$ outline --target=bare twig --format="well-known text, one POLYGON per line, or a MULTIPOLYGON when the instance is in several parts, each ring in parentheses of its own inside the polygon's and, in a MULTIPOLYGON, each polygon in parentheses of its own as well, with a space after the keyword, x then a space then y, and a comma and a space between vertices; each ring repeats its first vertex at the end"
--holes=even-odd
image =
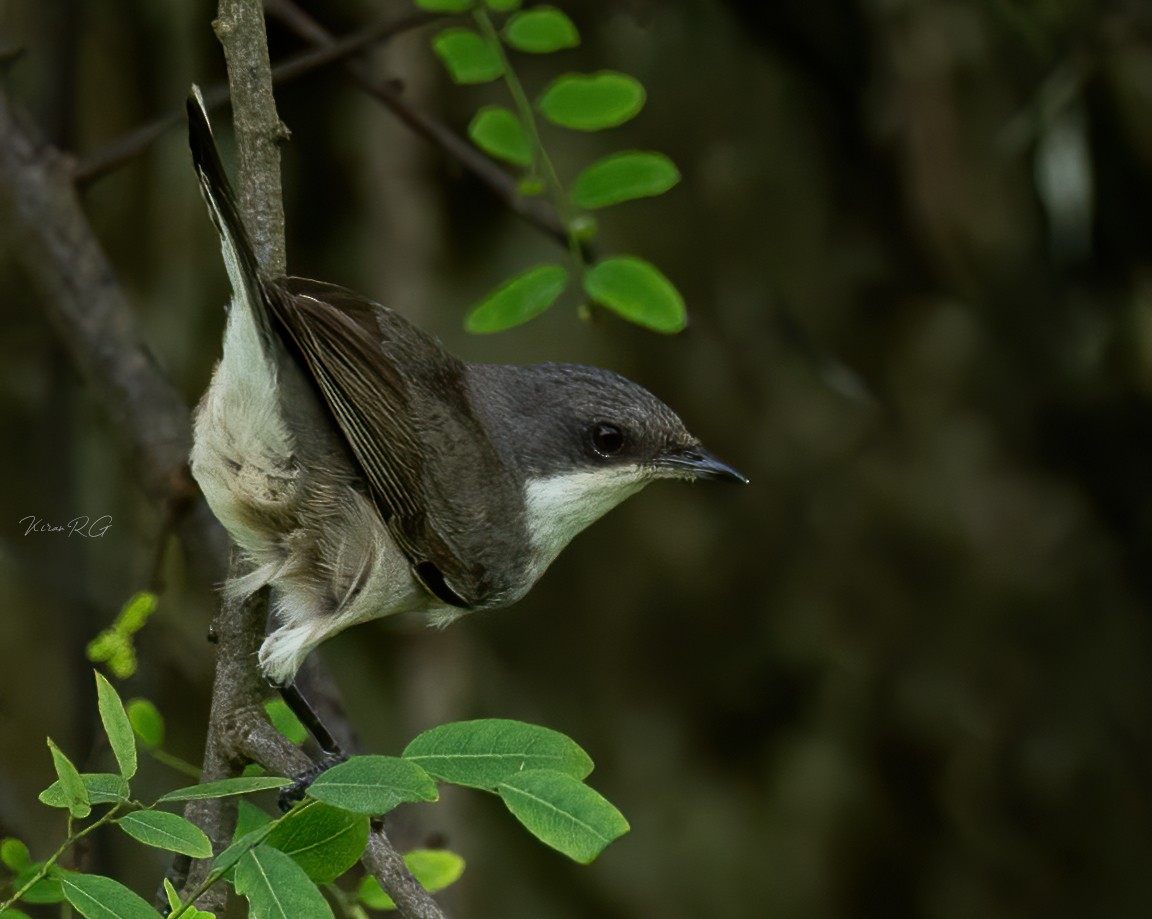
MULTIPOLYGON (((443 123, 420 112, 410 106, 393 83, 376 81, 363 65, 347 61, 344 66, 352 79, 365 91, 384 105, 414 132, 446 153, 485 184, 510 210, 567 248, 568 236, 553 208, 541 198, 521 196, 516 180, 443 123)), ((291 0, 265 0, 266 10, 298 35, 320 47, 328 47, 335 41, 334 37, 291 0)))
MULTIPOLYGON (((419 12, 400 19, 391 18, 375 21, 323 47, 318 47, 290 58, 273 67, 272 74, 273 82, 278 85, 342 60, 375 43, 385 41, 397 34, 425 24, 434 17, 419 12)), ((182 105, 153 121, 130 131, 101 147, 79 158, 73 171, 73 179, 82 186, 113 171, 140 154, 166 132, 184 124, 184 110, 182 105)), ((214 84, 203 88, 204 101, 210 111, 230 100, 226 85, 214 84)))
POLYGON ((286 275, 284 216, 280 183, 280 144, 290 136, 276 113, 262 6, 259 0, 220 0, 218 17, 213 26, 225 53, 237 143, 239 208, 262 270, 273 278, 286 275))
MULTIPOLYGON (((220 0, 216 31, 225 52, 232 98, 240 175, 238 204, 263 269, 276 276, 285 273, 284 221, 280 190, 279 143, 285 135, 275 111, 263 15, 259 0, 220 0)), ((215 622, 214 631, 218 649, 210 714, 201 778, 205 782, 238 775, 245 761, 236 741, 238 723, 250 723, 253 711, 268 692, 255 663, 266 620, 266 590, 240 601, 225 601, 215 622)), ((217 850, 228 843, 236 821, 236 801, 227 798, 189 803, 185 814, 205 831, 217 850)), ((199 907, 222 915, 227 907, 227 888, 216 884, 200 897, 199 907)), ((198 889, 208 873, 208 860, 194 861, 182 884, 184 892, 198 889)), ((242 556, 234 551, 230 577, 243 574, 242 556)))
MULTIPOLYGON (((216 29, 226 53, 240 165, 240 209, 257 248, 261 269, 272 276, 284 274, 284 230, 277 143, 285 136, 275 110, 263 17, 259 0, 221 0, 216 29)), ((263 603, 225 603, 216 627, 219 650, 204 774, 204 781, 234 773, 243 758, 253 760, 284 774, 297 774, 302 756, 272 729, 258 706, 266 691, 255 662, 264 624, 263 603)), ((381 829, 373 833, 364 861, 407 919, 443 919, 444 914, 408 871, 399 853, 392 847, 381 829)), ((209 835, 217 845, 227 840, 234 820, 234 810, 216 800, 192 815, 200 818, 202 828, 224 831, 224 835, 209 835)), ((199 880, 190 876, 188 886, 199 880)))
POLYGON ((198 574, 209 580, 217 580, 223 570, 227 543, 188 475, 187 458, 190 442, 189 411, 141 338, 131 307, 76 198, 68 158, 42 140, 0 94, 0 218, 14 255, 40 292, 47 316, 78 370, 130 449, 133 467, 146 495, 172 517, 198 574))
POLYGON ((390 842, 382 827, 374 825, 362 863, 394 901, 400 914, 407 919, 446 919, 446 915, 418 882, 408 871, 403 859, 390 842))
MULTIPOLYGON (((212 626, 217 656, 208 728, 200 781, 209 782, 239 775, 247 761, 235 738, 249 734, 253 710, 268 693, 268 688, 261 678, 255 663, 264 628, 266 613, 266 594, 259 593, 242 601, 226 600, 212 626)), ((209 836, 217 852, 230 842, 235 826, 237 802, 233 797, 189 802, 184 814, 209 836)), ((199 908, 223 915, 227 905, 227 888, 217 884, 203 895, 198 904, 199 908)), ((209 860, 193 862, 182 887, 186 891, 195 890, 207 876, 211 865, 209 860)), ((234 552, 230 575, 241 573, 238 552, 234 552)))
POLYGON ((413 13, 398 19, 382 19, 367 25, 346 36, 318 46, 275 66, 272 71, 274 83, 286 82, 315 69, 345 60, 368 48, 403 32, 425 25, 437 19, 435 15, 427 13, 413 13))

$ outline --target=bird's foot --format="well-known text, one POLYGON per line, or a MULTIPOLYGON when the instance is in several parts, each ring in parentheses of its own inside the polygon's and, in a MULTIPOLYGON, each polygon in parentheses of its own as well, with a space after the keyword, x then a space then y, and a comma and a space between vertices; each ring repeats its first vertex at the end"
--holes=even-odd
POLYGON ((293 806, 304 798, 311 784, 323 773, 332 767, 346 761, 349 757, 343 753, 326 753, 312 766, 295 777, 292 783, 280 789, 278 803, 281 812, 287 812, 293 806))

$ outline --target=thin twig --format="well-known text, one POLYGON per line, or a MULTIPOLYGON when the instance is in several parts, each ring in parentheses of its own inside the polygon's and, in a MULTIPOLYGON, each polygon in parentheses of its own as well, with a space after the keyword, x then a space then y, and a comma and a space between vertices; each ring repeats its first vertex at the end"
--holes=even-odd
MULTIPOLYGON (((285 256, 283 211, 280 192, 279 142, 284 134, 274 104, 263 13, 259 0, 220 0, 218 20, 213 24, 225 53, 233 108, 240 174, 238 204, 262 268, 274 276, 284 274, 285 256)), ((239 774, 245 759, 234 743, 236 722, 257 707, 267 692, 255 663, 265 624, 267 591, 261 591, 240 601, 232 597, 224 602, 214 624, 217 657, 201 780, 207 782, 239 774)), ((184 813, 210 837, 217 852, 232 836, 236 819, 236 803, 230 798, 190 802, 184 813)), ((199 907, 222 915, 227 908, 228 890, 220 885, 204 887, 211 866, 208 860, 195 860, 185 873, 183 863, 173 862, 173 873, 183 874, 181 889, 184 894, 200 896, 199 907)), ((229 575, 232 579, 243 573, 245 563, 239 550, 234 550, 229 575)))
MULTIPOLYGON (((263 15, 259 0, 220 0, 219 15, 215 27, 226 54, 232 99, 240 174, 239 178, 240 210, 255 244, 261 269, 273 277, 284 273, 284 228, 277 143, 285 136, 275 110, 263 15)), ((254 759, 288 775, 303 755, 272 730, 258 705, 266 690, 255 665, 258 644, 263 632, 264 617, 260 603, 225 603, 217 628, 219 652, 205 766, 230 772, 241 758, 254 759)), ((404 919, 445 919, 431 896, 416 882, 381 830, 372 835, 364 860, 384 890, 393 896, 404 919)), ((223 825, 227 825, 230 813, 223 811, 223 825)), ((210 835, 217 844, 223 837, 210 835)), ((241 573, 234 563, 233 574, 241 573)))
POLYGON ((366 850, 361 862, 393 900, 404 919, 446 919, 446 915, 420 884, 408 871, 403 859, 391 843, 382 826, 374 825, 368 841, 366 850))
POLYGON ((272 88, 271 68, 261 0, 220 0, 217 18, 212 25, 225 54, 232 105, 238 168, 238 205, 261 270, 272 278, 286 275, 285 231, 280 172, 280 146, 290 135, 277 114, 272 88))
POLYGON ((40 293, 43 310, 78 371, 131 450, 131 465, 146 496, 159 507, 170 510, 197 575, 212 583, 223 572, 227 551, 223 531, 211 516, 188 473, 187 459, 191 438, 189 410, 143 340, 130 304, 76 197, 68 158, 43 140, 0 92, 0 228, 5 229, 9 247, 40 293))
MULTIPOLYGON (((400 19, 391 18, 375 21, 327 45, 306 51, 277 64, 272 71, 273 82, 278 85, 345 59, 376 43, 385 41, 398 34, 425 24, 433 18, 430 14, 417 13, 400 19)), ((151 122, 134 129, 78 159, 73 172, 74 182, 83 186, 117 169, 140 154, 166 132, 184 124, 184 106, 180 106, 151 122)), ((202 88, 205 103, 210 112, 230 100, 226 84, 213 84, 202 88)))
MULTIPOLYGON (((364 66, 354 62, 345 62, 344 67, 354 81, 366 92, 385 106, 413 131, 443 151, 472 173, 496 195, 506 207, 564 246, 568 247, 568 234, 551 206, 539 198, 523 196, 515 179, 443 123, 424 114, 411 107, 393 82, 375 80, 364 66)), ((291 0, 266 0, 266 10, 299 36, 322 48, 336 41, 332 35, 291 0)))
MULTIPOLYGON (((244 600, 226 599, 214 622, 212 632, 217 651, 211 706, 200 781, 208 782, 238 776, 247 760, 236 739, 246 731, 254 710, 269 692, 254 663, 263 635, 266 617, 266 593, 259 592, 244 600)), ((236 817, 236 798, 220 798, 189 802, 184 814, 210 837, 217 852, 232 838, 236 817)), ((197 860, 189 867, 181 860, 176 860, 169 876, 182 893, 198 888, 212 868, 210 860, 197 860)), ((216 886, 207 891, 198 907, 222 915, 227 903, 227 888, 216 886)), ((229 573, 232 577, 242 573, 238 551, 234 549, 234 559, 229 573)))

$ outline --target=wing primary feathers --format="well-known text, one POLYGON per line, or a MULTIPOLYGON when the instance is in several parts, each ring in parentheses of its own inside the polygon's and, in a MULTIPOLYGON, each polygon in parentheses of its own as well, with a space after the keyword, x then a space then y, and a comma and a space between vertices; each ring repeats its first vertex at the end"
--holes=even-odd
POLYGON ((223 256, 234 292, 234 307, 251 315, 260 347, 274 369, 286 353, 313 385, 342 439, 376 509, 416 576, 442 603, 463 608, 476 608, 508 593, 512 586, 492 576, 495 569, 514 571, 486 531, 469 527, 476 510, 469 502, 459 507, 443 498, 445 479, 463 475, 484 483, 486 491, 517 494, 492 445, 484 438, 464 392, 463 365, 403 318, 345 289, 296 278, 269 278, 262 274, 218 151, 200 90, 194 86, 187 103, 190 148, 203 195, 220 236, 223 256), (430 462, 426 439, 431 429, 452 448, 430 462))
POLYGON ((266 306, 266 294, 261 280, 257 258, 239 213, 235 196, 216 145, 202 94, 198 86, 194 84, 186 105, 189 128, 189 144, 200 187, 214 224, 220 234, 223 256, 233 289, 237 296, 251 312, 263 339, 266 354, 273 354, 274 339, 266 306))

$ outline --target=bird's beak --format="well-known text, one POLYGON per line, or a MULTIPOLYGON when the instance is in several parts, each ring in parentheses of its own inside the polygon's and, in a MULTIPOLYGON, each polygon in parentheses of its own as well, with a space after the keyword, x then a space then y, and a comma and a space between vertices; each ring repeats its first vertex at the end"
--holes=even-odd
POLYGON ((699 445, 670 452, 657 459, 656 465, 675 474, 707 479, 714 479, 748 485, 749 479, 699 445))

